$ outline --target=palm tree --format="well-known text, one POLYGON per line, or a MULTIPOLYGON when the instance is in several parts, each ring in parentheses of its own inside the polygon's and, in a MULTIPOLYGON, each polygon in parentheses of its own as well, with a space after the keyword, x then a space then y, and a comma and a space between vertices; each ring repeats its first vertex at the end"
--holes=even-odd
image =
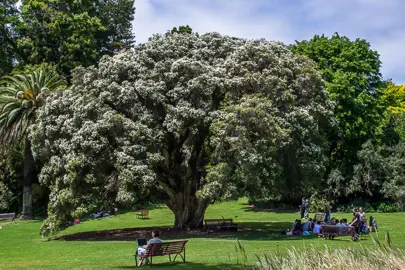
POLYGON ((29 74, 19 74, 12 76, 5 76, 3 86, 0 86, 0 142, 3 150, 14 144, 24 144, 24 165, 23 200, 22 219, 32 219, 32 185, 35 181, 37 176, 34 160, 31 149, 31 143, 28 137, 28 128, 35 123, 37 109, 41 107, 45 102, 44 93, 57 90, 65 86, 65 82, 60 76, 53 73, 42 70, 38 72, 35 71, 29 74))

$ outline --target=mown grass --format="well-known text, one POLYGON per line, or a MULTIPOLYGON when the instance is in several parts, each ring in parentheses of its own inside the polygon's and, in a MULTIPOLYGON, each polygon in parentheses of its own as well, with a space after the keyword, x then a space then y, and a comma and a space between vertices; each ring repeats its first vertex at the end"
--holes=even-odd
MULTIPOLYGON (((167 257, 155 258, 153 268, 164 269, 219 269, 219 267, 234 268, 237 262, 235 248, 238 239, 245 248, 249 263, 254 263, 257 255, 269 254, 276 251, 283 253, 292 248, 301 249, 317 248, 322 249, 326 243, 330 249, 342 247, 358 248, 362 246, 372 246, 373 242, 369 236, 364 237, 361 243, 352 243, 349 237, 338 238, 332 241, 326 241, 315 238, 287 237, 279 233, 284 229, 290 228, 293 220, 297 217, 299 213, 285 213, 253 211, 247 207, 245 199, 240 201, 214 204, 207 209, 206 218, 234 218, 241 228, 254 230, 234 235, 225 234, 215 237, 207 237, 197 236, 188 238, 186 263, 180 263, 170 264, 167 257)), ((27 222, 17 221, 17 223, 1 222, 3 228, 0 232, 0 269, 128 269, 135 268, 133 256, 136 246, 135 241, 61 241, 44 239, 40 237, 39 232, 41 221, 33 221, 27 222)), ((164 206, 150 210, 150 219, 135 219, 135 213, 127 213, 99 220, 90 220, 69 228, 58 235, 64 235, 79 232, 127 228, 169 226, 173 224, 173 214, 164 206)), ((383 239, 386 231, 390 231, 391 239, 396 247, 405 248, 405 216, 402 212, 388 214, 373 214, 378 220, 381 239, 383 239)), ((350 218, 350 214, 338 214, 334 216, 350 218)))

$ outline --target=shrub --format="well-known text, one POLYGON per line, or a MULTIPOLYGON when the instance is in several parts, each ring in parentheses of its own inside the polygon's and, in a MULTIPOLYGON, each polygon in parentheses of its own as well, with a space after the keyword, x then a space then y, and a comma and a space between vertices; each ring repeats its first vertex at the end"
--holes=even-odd
POLYGON ((326 208, 327 209, 331 209, 332 205, 332 202, 325 196, 317 194, 319 193, 315 193, 311 196, 310 201, 310 212, 324 212, 326 208))
POLYGON ((385 203, 384 202, 380 204, 377 207, 377 212, 386 213, 392 212, 396 212, 397 210, 395 206, 396 205, 385 203))

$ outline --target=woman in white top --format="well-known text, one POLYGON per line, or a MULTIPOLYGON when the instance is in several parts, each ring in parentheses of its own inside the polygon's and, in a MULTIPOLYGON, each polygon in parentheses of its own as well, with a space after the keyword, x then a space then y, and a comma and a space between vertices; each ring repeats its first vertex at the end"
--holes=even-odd
POLYGON ((360 217, 363 222, 367 221, 366 220, 366 213, 364 211, 363 207, 360 207, 359 210, 360 217))

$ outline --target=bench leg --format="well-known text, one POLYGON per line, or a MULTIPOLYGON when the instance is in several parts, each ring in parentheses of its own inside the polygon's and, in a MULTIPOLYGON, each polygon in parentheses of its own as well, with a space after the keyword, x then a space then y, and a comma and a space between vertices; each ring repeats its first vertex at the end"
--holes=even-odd
POLYGON ((174 258, 173 261, 174 262, 178 255, 182 258, 182 259, 185 264, 186 254, 186 250, 184 246, 183 254, 181 253, 177 253, 174 258))

